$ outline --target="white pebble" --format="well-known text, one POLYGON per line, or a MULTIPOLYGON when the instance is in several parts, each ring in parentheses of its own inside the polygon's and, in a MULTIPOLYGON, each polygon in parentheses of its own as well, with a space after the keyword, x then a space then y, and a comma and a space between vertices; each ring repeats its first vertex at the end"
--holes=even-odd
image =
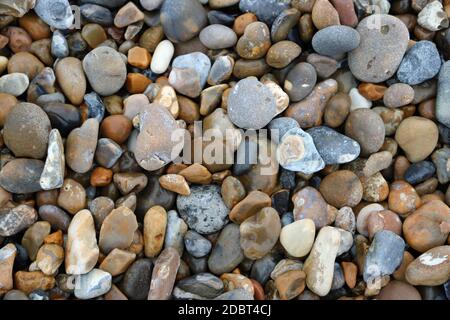
POLYGON ((161 74, 165 72, 168 68, 171 60, 174 54, 174 47, 172 43, 168 40, 164 40, 158 44, 154 53, 153 58, 151 64, 151 71, 157 74, 161 74))
POLYGON ((435 2, 428 3, 422 10, 418 15, 418 24, 422 27, 430 31, 437 31, 449 27, 449 21, 447 15, 443 9, 442 4, 438 1, 433 1, 435 2))
POLYGON ((372 106, 372 102, 368 100, 360 94, 357 88, 352 88, 349 93, 349 95, 351 99, 351 106, 350 110, 353 111, 357 109, 364 108, 370 109, 372 106))

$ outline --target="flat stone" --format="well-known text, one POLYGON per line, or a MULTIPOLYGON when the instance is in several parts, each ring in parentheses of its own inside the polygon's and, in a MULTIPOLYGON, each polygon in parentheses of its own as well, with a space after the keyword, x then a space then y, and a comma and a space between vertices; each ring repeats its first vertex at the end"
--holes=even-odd
POLYGON ((230 56, 221 56, 216 59, 212 66, 207 80, 209 85, 217 85, 229 79, 233 71, 234 65, 234 59, 230 56))
POLYGON ((118 28, 123 28, 133 24, 134 23, 138 22, 144 19, 144 13, 141 11, 139 9, 133 2, 129 2, 121 8, 119 10, 116 15, 114 19, 114 25, 118 28))
POLYGON ((38 221, 29 227, 25 232, 23 236, 21 244, 26 250, 31 261, 36 260, 36 256, 40 247, 41 247, 44 242, 45 237, 47 237, 50 233, 51 227, 49 222, 43 221, 38 221))
POLYGON ((83 300, 96 298, 105 294, 111 289, 112 281, 112 276, 108 273, 99 269, 92 269, 89 273, 81 275, 76 277, 74 295, 79 299, 83 299, 83 300))
POLYGON ((80 5, 80 12, 83 18, 90 22, 98 24, 104 26, 113 26, 113 17, 112 13, 109 9, 97 4, 88 4, 80 5))
POLYGON ((349 53, 348 60, 350 69, 355 77, 362 81, 374 83, 380 83, 390 78, 394 75, 398 68, 406 51, 409 39, 409 33, 404 23, 399 19, 393 16, 384 14, 374 14, 361 20, 356 29, 360 35, 361 41, 359 47, 349 53))
POLYGON ((66 149, 65 158, 68 166, 77 173, 86 173, 92 168, 97 143, 99 127, 99 122, 95 119, 87 119, 80 128, 74 129, 69 135, 66 141, 66 149))
POLYGON ((191 228, 201 234, 210 234, 221 230, 228 221, 228 216, 229 210, 224 203, 220 191, 220 187, 212 185, 206 186, 193 186, 191 189, 191 194, 188 196, 183 196, 179 195, 177 199, 177 208, 179 211, 181 216, 191 228))
POLYGON ((19 290, 23 292, 28 295, 34 291, 39 290, 46 291, 51 289, 55 286, 56 282, 54 276, 48 276, 39 271, 34 271, 30 272, 24 271, 19 271, 15 273, 14 278, 15 287, 19 290))
POLYGON ((331 57, 337 57, 343 54, 351 51, 355 49, 359 46, 360 40, 360 36, 358 32, 354 29, 348 26, 338 25, 334 25, 321 29, 315 33, 312 41, 312 45, 315 51, 320 54, 331 57))
POLYGON ((187 292, 209 299, 215 298, 221 294, 224 290, 224 285, 221 279, 209 273, 202 273, 183 279, 177 283, 177 287, 187 292))
POLYGON ((200 40, 207 48, 212 49, 220 49, 232 47, 237 43, 237 37, 233 30, 230 28, 220 24, 213 24, 208 26, 201 31, 199 35, 200 40))
POLYGON ((102 138, 98 140, 97 147, 95 153, 95 161, 100 165, 105 168, 112 168, 118 161, 124 152, 120 146, 114 141, 110 139, 106 138, 102 138))
POLYGON ((436 168, 432 162, 428 161, 420 161, 422 162, 415 163, 410 166, 409 166, 404 175, 404 179, 409 183, 413 185, 415 185, 424 181, 434 176, 435 172, 436 172, 436 168))
POLYGON ((60 245, 54 244, 44 244, 39 250, 37 253, 36 260, 37 265, 42 272, 47 275, 54 275, 58 270, 61 265, 64 261, 64 249, 60 245))
POLYGON ((58 195, 57 202, 58 206, 62 208, 72 214, 75 214, 86 207, 86 191, 82 185, 73 179, 69 178, 65 179, 62 187, 58 195))
POLYGON ((4 166, 0 172, 0 186, 9 192, 22 194, 38 192, 42 190, 39 183, 39 180, 45 164, 41 160, 25 159, 15 159, 10 161, 4 166))
POLYGON ((40 178, 40 185, 43 190, 50 190, 59 188, 63 185, 65 168, 65 164, 64 147, 62 139, 60 134, 57 129, 53 129, 50 133, 49 138, 47 154, 47 158, 40 178))
POLYGON ((34 9, 37 15, 45 22, 52 27, 56 29, 70 29, 74 22, 74 16, 68 0, 38 0, 34 9))
POLYGON ((166 248, 159 256, 156 261, 153 269, 152 278, 148 295, 148 300, 168 300, 171 296, 177 272, 180 265, 180 257, 178 252, 173 248, 166 248))
POLYGON ((337 209, 332 210, 330 205, 328 205, 319 191, 312 187, 308 186, 295 193, 292 198, 294 205, 294 209, 293 214, 295 220, 309 219, 313 220, 315 224, 317 229, 319 229, 325 226, 330 224, 332 221, 332 212, 337 209))
POLYGON ((136 254, 128 251, 115 248, 108 254, 102 262, 99 267, 100 269, 109 273, 113 276, 119 275, 125 272, 135 260, 136 254))

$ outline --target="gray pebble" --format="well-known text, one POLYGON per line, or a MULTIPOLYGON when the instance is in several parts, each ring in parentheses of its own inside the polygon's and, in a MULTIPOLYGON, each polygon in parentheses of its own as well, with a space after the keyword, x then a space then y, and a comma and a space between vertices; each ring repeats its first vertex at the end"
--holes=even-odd
POLYGON ((26 229, 30 226, 36 221, 38 216, 36 210, 30 206, 24 205, 20 205, 14 208, 0 208, 0 237, 9 237, 18 233, 26 229))
POLYGON ((440 71, 438 81, 438 85, 436 101, 436 117, 439 122, 445 126, 450 127, 450 61, 446 61, 448 62, 444 63, 440 71))
POLYGON ((217 58, 212 66, 207 80, 210 85, 217 85, 229 79, 233 71, 234 63, 234 59, 229 56, 222 56, 217 58))
POLYGON ((95 159, 98 164, 106 168, 110 168, 114 166, 122 155, 123 151, 121 147, 114 141, 108 138, 103 138, 98 140, 97 146, 95 154, 95 159))
POLYGON ((211 250, 212 246, 210 241, 202 236, 196 232, 190 230, 185 234, 184 241, 185 247, 188 253, 197 258, 201 258, 207 255, 211 250))
POLYGON ((224 293, 213 300, 254 300, 254 298, 250 293, 248 290, 242 289, 235 289, 224 293))
POLYGON ((289 96, 291 102, 298 102, 302 100, 308 96, 312 92, 317 81, 317 74, 315 68, 310 64, 305 62, 301 62, 292 68, 289 72, 284 82, 284 89, 289 96))
POLYGON ((439 181, 440 184, 444 184, 450 181, 450 169, 448 165, 448 159, 450 159, 450 149, 446 147, 445 147, 435 151, 432 155, 432 160, 436 168, 437 173, 437 177, 439 181))
POLYGON ((331 290, 336 290, 342 288, 345 284, 345 280, 343 271, 339 263, 335 263, 334 266, 333 280, 332 283, 331 290))
POLYGON ((34 9, 37 15, 45 22, 52 27, 56 29, 69 29, 72 25, 74 21, 74 16, 68 0, 38 0, 34 9))
POLYGON ((39 182, 45 163, 39 160, 27 159, 15 159, 8 162, 0 171, 0 186, 6 190, 12 193, 24 194, 37 192, 42 190, 39 182))
POLYGON ((182 279, 177 283, 177 287, 184 291, 200 296, 205 298, 212 299, 218 296, 223 292, 224 288, 222 280, 212 274, 208 273, 200 273, 188 278, 182 279))
POLYGON ((343 54, 351 51, 358 47, 360 42, 360 36, 358 32, 354 29, 348 26, 340 25, 335 25, 324 28, 315 33, 312 39, 312 45, 315 51, 320 54, 331 57, 337 57, 343 54))
POLYGON ((207 48, 212 49, 222 49, 232 47, 237 43, 237 37, 234 31, 230 28, 226 26, 218 24, 213 24, 208 26, 201 31, 199 36, 200 40, 207 48))
POLYGON ((51 52, 53 56, 60 59, 68 56, 69 54, 69 48, 68 43, 64 35, 58 30, 56 30, 53 34, 51 44, 51 52))
POLYGON ((175 210, 171 210, 168 214, 166 233, 164 243, 164 248, 170 247, 175 248, 178 252, 180 256, 183 254, 184 248, 184 243, 183 239, 187 230, 187 226, 183 219, 180 218, 175 210))
POLYGON ((51 190, 60 188, 63 185, 65 169, 65 164, 64 147, 62 139, 58 129, 54 129, 50 132, 48 145, 47 158, 40 179, 40 185, 43 190, 51 190))
POLYGON ((92 4, 85 4, 80 7, 80 12, 83 17, 83 18, 92 23, 96 23, 101 25, 104 26, 112 26, 113 24, 113 17, 111 11, 107 8, 98 5, 92 4))
POLYGON ((185 69, 189 68, 194 69, 200 78, 200 84, 202 88, 205 86, 211 66, 211 62, 209 58, 204 54, 200 52, 194 52, 185 55, 179 56, 174 59, 172 63, 172 68, 185 69))
POLYGON ((103 295, 107 293, 111 288, 112 282, 112 278, 111 274, 102 270, 98 269, 92 269, 89 273, 77 276, 76 278, 74 294, 79 299, 92 299, 103 295))
POLYGON ((44 205, 39 207, 39 217, 43 220, 49 222, 52 227, 57 230, 61 230, 66 233, 70 224, 71 218, 65 211, 58 207, 53 205, 44 205))
POLYGON ((120 288, 125 295, 131 300, 146 300, 149 292, 150 285, 152 274, 153 264, 151 260, 147 259, 139 259, 132 264, 128 269, 125 274, 120 285, 120 288))
POLYGON ((269 25, 271 25, 276 18, 283 10, 288 9, 290 4, 291 0, 268 0, 264 1, 256 0, 241 0, 239 4, 239 9, 243 12, 253 12, 258 18, 258 20, 262 21, 269 25))
POLYGON ((273 271, 279 260, 276 255, 272 254, 269 254, 264 257, 260 259, 255 261, 252 266, 250 277, 254 279, 263 285, 269 280, 270 276, 273 271))
POLYGON ((278 144, 282 138, 287 132, 293 128, 299 128, 299 124, 298 123, 295 119, 287 117, 282 117, 274 119, 269 123, 268 128, 270 131, 270 135, 271 139, 273 142, 278 144))

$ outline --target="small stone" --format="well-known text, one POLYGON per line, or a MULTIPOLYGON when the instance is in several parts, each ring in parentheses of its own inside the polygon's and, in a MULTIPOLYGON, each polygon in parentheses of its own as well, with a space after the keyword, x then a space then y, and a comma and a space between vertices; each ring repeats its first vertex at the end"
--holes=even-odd
POLYGON ((189 230, 185 235, 184 240, 185 247, 189 254, 196 258, 200 258, 204 257, 210 253, 212 246, 210 241, 199 234, 193 231, 189 230))
POLYGON ((128 118, 123 115, 110 115, 103 120, 100 127, 100 132, 101 136, 111 139, 118 144, 122 144, 126 142, 131 133, 132 127, 132 123, 128 118))
POLYGON ((304 264, 303 270, 306 274, 306 284, 310 290, 320 296, 324 296, 328 294, 331 289, 333 278, 335 259, 337 255, 341 240, 341 234, 336 228, 330 227, 323 227, 320 231, 316 239, 310 254, 304 264))
POLYGON ((51 51, 52 55, 57 58, 64 58, 68 56, 69 54, 69 48, 68 43, 66 39, 62 33, 58 30, 57 30, 52 34, 51 51))
POLYGON ((239 79, 242 79, 253 76, 256 77, 261 77, 270 71, 270 66, 266 63, 265 59, 261 59, 253 60, 241 59, 237 60, 234 66, 233 73, 234 76, 239 79))
POLYGON ((76 277, 74 295, 79 299, 92 299, 101 296, 105 294, 111 289, 112 281, 112 276, 107 272, 103 271, 99 269, 92 269, 89 273, 81 275, 76 277))
POLYGON ((86 207, 86 192, 83 186, 79 183, 72 179, 68 178, 65 179, 62 187, 61 187, 57 202, 59 206, 67 211, 72 214, 75 214, 86 207))
POLYGON ((352 102, 350 98, 347 94, 340 92, 330 98, 328 102, 324 111, 324 121, 326 125, 332 128, 336 128, 342 125, 345 121, 350 111, 351 103, 352 102))
POLYGON ((383 201, 388 197, 389 193, 389 187, 387 182, 381 173, 377 172, 377 173, 369 177, 365 177, 361 179, 363 186, 363 200, 370 202, 379 202, 383 201))
POLYGON ((186 222, 190 228, 201 234, 210 234, 221 230, 228 221, 228 216, 229 210, 224 203, 220 193, 220 187, 212 185, 205 186, 193 186, 191 189, 191 194, 187 196, 178 195, 177 200, 177 208, 179 211, 181 216, 186 222))
POLYGON ((291 102, 297 102, 302 100, 310 94, 313 90, 317 80, 317 74, 314 68, 311 64, 302 62, 293 67, 288 74, 284 83, 284 89, 289 95, 291 102))
POLYGON ((83 67, 90 84, 97 93, 103 96, 109 96, 114 94, 120 90, 125 83, 127 74, 126 70, 126 66, 123 59, 117 51, 111 48, 102 46, 93 50, 87 54, 83 61, 83 67), (104 79, 108 79, 108 81, 104 81, 104 79))
POLYGON ((184 244, 183 240, 186 233, 188 229, 188 226, 184 220, 180 218, 175 210, 171 210, 168 214, 166 233, 164 240, 164 248, 173 247, 178 251, 181 256, 184 249, 184 244))
POLYGON ((147 259, 139 259, 132 264, 128 269, 125 274, 121 282, 120 287, 126 296, 131 300, 145 300, 147 297, 149 291, 152 274, 153 264, 151 260, 147 259))
POLYGON ((258 2, 251 0, 241 0, 239 3, 239 7, 240 11, 245 12, 253 12, 257 16, 259 20, 264 22, 269 25, 271 25, 278 15, 284 10, 289 8, 289 2, 284 0, 269 0, 262 3, 258 1, 258 2))
POLYGON ((390 185, 390 192, 388 201, 389 205, 389 209, 401 215, 401 216, 405 216, 420 207, 421 203, 420 197, 415 190, 411 185, 404 181, 396 181, 390 185))
POLYGON ((239 225, 231 223, 223 228, 215 245, 212 250, 208 260, 208 266, 211 272, 217 275, 232 271, 236 267, 243 261, 244 255, 240 245, 240 238, 239 225))
POLYGON ((288 170, 299 172, 306 174, 311 174, 322 170, 325 166, 324 162, 316 148, 313 139, 310 135, 299 128, 292 128, 282 138, 277 150, 277 160, 282 167, 288 170))
POLYGON ((418 162, 426 159, 433 151, 438 141, 438 128, 434 122, 425 118, 414 116, 402 121, 396 132, 395 139, 406 155, 411 162, 418 162))
POLYGON ((90 22, 102 25, 103 26, 109 26, 113 25, 113 16, 110 10, 100 5, 93 4, 84 4, 80 6, 80 12, 83 18, 90 22))
POLYGON ((25 232, 23 236, 21 244, 26 250, 31 261, 36 260, 36 256, 40 247, 41 247, 44 241, 45 237, 49 235, 51 227, 49 223, 45 221, 38 221, 28 228, 25 232))
POLYGON ((355 141, 325 126, 310 128, 306 133, 310 134, 319 153, 326 165, 333 164, 341 164, 350 162, 354 160, 359 156, 360 150, 359 144, 355 141))
POLYGON ((242 200, 245 198, 246 194, 245 188, 239 180, 232 176, 228 176, 223 182, 221 188, 221 194, 224 202, 227 207, 231 209, 242 200))
POLYGON ((210 184, 212 179, 212 175, 211 174, 206 167, 203 166, 197 163, 195 163, 184 169, 179 172, 179 175, 183 176, 186 180, 187 181, 194 184, 210 184))
POLYGON ((281 139, 287 132, 293 128, 298 128, 299 126, 298 122, 295 120, 291 118, 287 117, 279 117, 274 119, 269 123, 268 128, 270 130, 271 136, 271 140, 276 143, 279 144, 281 139))
POLYGON ((336 227, 347 231, 353 234, 355 233, 356 227, 356 220, 355 215, 351 207, 341 207, 343 208, 339 209, 336 215, 335 221, 334 223, 336 227))
POLYGON ((54 244, 60 246, 64 245, 63 232, 60 230, 57 231, 50 234, 44 238, 44 244, 54 244))
POLYGON ((141 69, 145 69, 149 67, 151 59, 151 56, 147 49, 137 46, 128 51, 128 64, 131 64, 130 65, 141 69))
POLYGON ((422 161, 413 164, 409 166, 404 175, 404 179, 409 183, 413 185, 415 185, 425 181, 426 180, 434 176, 436 169, 433 163, 429 161, 422 161))
POLYGON ((122 149, 117 143, 110 139, 106 138, 98 139, 97 147, 95 153, 95 161, 100 165, 106 168, 112 168, 116 164, 123 153, 122 149))
POLYGON ((68 228, 70 224, 70 217, 68 214, 58 207, 53 205, 43 205, 39 207, 39 217, 43 220, 49 222, 53 229, 61 230, 67 232, 68 228))
POLYGON ((388 230, 393 232, 401 236, 402 230, 402 223, 398 215, 392 211, 386 210, 370 213, 367 220, 367 226, 369 237, 372 239, 377 232, 383 230, 388 230))
POLYGON ((164 208, 160 206, 156 206, 149 209, 145 216, 144 221, 144 230, 143 234, 144 238, 145 252, 146 257, 155 257, 159 254, 163 247, 167 224, 167 213, 164 208))
POLYGON ((259 259, 266 255, 273 247, 276 243, 280 234, 281 228, 281 224, 278 212, 272 208, 265 208, 254 215, 245 220, 240 226, 240 243, 246 257, 253 260, 259 259))
POLYGON ((51 102, 44 105, 43 109, 47 114, 50 120, 53 129, 58 129, 60 133, 65 138, 72 130, 81 126, 81 116, 79 110, 75 107, 73 105, 65 104, 58 102, 51 102))
POLYGON ((177 283, 177 287, 187 292, 198 295, 202 297, 211 299, 217 297, 222 293, 224 289, 224 285, 222 280, 213 275, 209 273, 201 273, 188 278, 183 279, 177 283))
POLYGON ((273 23, 271 29, 271 38, 273 42, 277 42, 282 41, 288 38, 289 33, 293 27, 294 27, 298 24, 299 20, 301 14, 300 11, 295 8, 291 8, 282 11, 277 17, 273 23))
POLYGON ((15 273, 14 278, 15 287, 26 294, 29 294, 36 290, 41 290, 46 291, 51 289, 55 286, 56 282, 54 276, 48 276, 39 271, 28 272, 24 271, 19 271, 15 273))
POLYGON ((385 106, 393 108, 404 106, 409 104, 413 101, 414 97, 414 91, 412 87, 406 84, 401 83, 397 83, 390 86, 386 91, 383 99, 385 106))
POLYGON ((254 215, 262 209, 266 207, 271 207, 271 200, 269 196, 263 192, 259 191, 252 191, 241 201, 235 205, 229 214, 230 220, 236 223, 240 224, 250 217, 254 215))
POLYGON ((17 248, 11 243, 4 246, 0 249, 0 294, 4 294, 13 289, 13 270, 14 262, 17 252, 17 248))
POLYGON ((170 298, 173 288, 175 282, 175 278, 180 264, 180 257, 178 253, 175 249, 171 248, 167 248, 161 253, 156 261, 153 269, 152 278, 148 295, 148 300, 167 300, 170 298))
POLYGON ((208 84, 213 85, 217 85, 229 79, 233 71, 234 65, 234 59, 230 56, 222 56, 217 58, 211 68, 208 78, 208 84))
POLYGON ((335 73, 338 68, 338 62, 335 60, 329 57, 323 56, 313 53, 309 55, 308 56, 306 61, 312 65, 313 65, 319 78, 328 78, 333 74, 335 73))
POLYGON ((319 0, 314 3, 312 10, 312 19, 314 24, 316 28, 320 30, 333 25, 340 25, 339 16, 338 12, 336 10, 328 0, 319 0))
POLYGON ((384 85, 369 83, 362 83, 358 86, 358 90, 361 95, 367 99, 371 101, 375 101, 380 100, 382 99, 387 89, 384 85))
POLYGON ((64 261, 64 249, 60 246, 56 244, 44 244, 37 253, 36 261, 39 268, 44 274, 49 275, 54 275, 57 271, 60 266, 64 261))
POLYGON ((354 29, 350 27, 346 26, 335 25, 333 26, 329 26, 320 30, 314 34, 312 41, 312 45, 315 51, 320 54, 331 57, 337 57, 342 55, 355 49, 359 46, 360 40, 360 36, 358 32, 354 29))
POLYGON ((200 40, 207 48, 212 49, 222 49, 232 47, 237 43, 237 37, 233 30, 230 28, 220 24, 213 24, 208 26, 201 31, 199 35, 200 40))
POLYGON ((67 165, 76 172, 81 173, 87 173, 91 168, 93 163, 98 136, 99 126, 99 122, 95 119, 87 119, 80 128, 74 129, 69 135, 66 141, 66 154, 65 154, 67 165))
POLYGON ((96 233, 95 232, 94 220, 91 213, 87 210, 82 210, 74 216, 69 227, 65 256, 65 267, 67 274, 73 274, 78 275, 87 273, 93 269, 97 263, 99 255, 99 249, 97 245, 96 233))
MULTIPOLYGON (((31 81, 39 74, 42 72, 45 67, 43 63, 34 55, 28 52, 20 52, 13 55, 9 60, 7 69, 9 74, 14 74, 16 73, 25 74, 29 79, 31 81)), ((17 84, 21 84, 21 87, 24 86, 25 79, 21 79, 17 84)))
POLYGON ((83 70, 82 66, 81 61, 76 58, 72 57, 61 59, 56 66, 56 75, 58 82, 62 89, 66 97, 70 100, 72 104, 76 105, 80 105, 83 101, 86 89, 86 79, 83 70))
POLYGON ((266 61, 269 66, 280 69, 286 67, 300 55, 302 51, 302 49, 299 45, 292 41, 283 40, 283 41, 278 42, 271 46, 267 53, 266 57, 266 61))
POLYGON ((403 258, 403 253, 405 246, 405 242, 401 237, 390 231, 386 230, 383 230, 376 233, 371 245, 367 253, 364 266, 364 271, 363 275, 366 282, 374 282, 386 275, 391 275, 397 268, 400 265, 403 258))
POLYGON ((404 282, 400 281, 390 281, 387 286, 384 287, 376 297, 377 300, 422 300, 421 296, 418 290, 412 286, 404 282))
POLYGON ((3 167, 0 172, 0 186, 6 190, 12 193, 24 194, 37 192, 42 190, 40 186, 39 181, 41 175, 45 164, 41 160, 25 159, 15 159, 10 161, 5 165, 3 167))
POLYGON ((447 28, 449 25, 449 21, 446 13, 443 9, 443 5, 438 1, 431 1, 419 12, 418 17, 417 23, 424 28, 430 31, 436 31, 447 28))
POLYGON ((323 179, 320 185, 320 192, 328 203, 338 208, 341 208, 346 206, 353 207, 357 205, 361 200, 363 193, 363 187, 358 177, 353 172, 346 170, 339 170, 328 175, 323 179), (335 191, 337 189, 342 191, 337 194, 335 191))
POLYGON ((128 248, 132 244, 134 233, 138 227, 136 217, 132 211, 126 207, 121 206, 111 212, 105 219, 100 230, 99 241, 99 246, 102 252, 107 254, 108 253, 115 248, 124 249, 128 248))
POLYGON ((36 13, 42 20, 55 29, 59 29, 63 30, 71 28, 74 22, 74 16, 68 0, 38 0, 34 9, 36 13))
POLYGON ((349 288, 353 289, 356 285, 356 283, 358 272, 357 265, 351 262, 344 262, 344 260, 341 264, 344 275, 345 282, 349 288))
POLYGON ((102 262, 99 267, 102 270, 107 272, 113 276, 119 275, 125 272, 134 261, 136 257, 136 254, 131 252, 115 248, 108 254, 102 262))
POLYGON ((223 84, 221 85, 213 86, 206 89, 202 91, 201 96, 200 114, 203 115, 209 115, 213 110, 217 108, 222 99, 222 98, 224 91, 228 89, 228 85, 227 84, 223 84))
POLYGON ((372 102, 368 100, 362 95, 360 93, 358 89, 356 88, 352 88, 349 93, 349 96, 351 100, 351 105, 350 110, 353 111, 357 109, 363 108, 370 109, 372 106, 372 102))
POLYGON ((128 26, 136 22, 140 21, 144 19, 144 13, 141 11, 139 9, 134 3, 130 2, 129 2, 119 10, 116 15, 114 19, 114 25, 118 28, 123 28, 128 26))
POLYGON ((57 129, 53 129, 50 133, 48 146, 47 157, 40 179, 40 185, 43 190, 49 190, 56 189, 62 187, 64 178, 65 166, 64 148, 62 139, 57 129))
POLYGON ((293 212, 295 220, 309 219, 313 220, 315 224, 317 229, 319 229, 329 224, 334 220, 333 213, 336 209, 328 205, 325 201, 320 192, 313 188, 308 186, 302 189, 293 195, 292 200, 294 204, 294 210, 293 212))
POLYGON ((163 73, 167 70, 169 66, 175 50, 173 44, 168 40, 164 40, 159 43, 154 52, 151 63, 151 68, 152 72, 159 74, 163 73))
POLYGON ((148 179, 146 175, 142 173, 134 172, 118 173, 114 174, 114 183, 119 190, 121 194, 125 195, 129 194, 133 192, 138 193, 144 189, 148 183, 148 179))
POLYGON ((399 108, 376 107, 371 110, 375 112, 382 118, 382 119, 384 123, 386 136, 389 136, 394 135, 398 127, 405 117, 405 115, 404 111, 399 108))
POLYGON ((195 37, 207 24, 207 16, 206 11, 200 3, 196 0, 168 0, 163 3, 161 10, 161 23, 164 29, 164 32, 168 39, 176 43, 188 41, 195 37))
POLYGON ((448 111, 448 97, 450 96, 450 92, 448 89, 448 85, 450 82, 450 63, 445 62, 443 65, 439 74, 438 81, 438 88, 436 102, 436 118, 438 121, 446 126, 450 126, 450 114, 448 111))
POLYGON ((361 42, 359 47, 349 53, 349 66, 351 71, 355 77, 364 82, 379 83, 391 78, 397 70, 406 51, 409 39, 409 33, 404 23, 399 19, 393 16, 384 14, 374 14, 361 20, 356 29, 360 35, 361 42), (379 61, 383 61, 383 63, 376 63, 379 61))
POLYGON ((384 142, 385 132, 384 124, 380 116, 374 112, 368 109, 358 109, 353 111, 352 111, 346 121, 345 128, 345 134, 358 142, 361 148, 361 156, 367 156, 378 151, 382 146, 384 142))
POLYGON ((300 258, 306 256, 310 251, 312 247, 314 242, 315 232, 315 225, 313 220, 309 219, 302 219, 285 226, 282 228, 280 236, 280 241, 284 248, 290 256, 296 257, 300 258))
POLYGON ((446 283, 450 277, 450 246, 446 245, 442 246, 436 247, 422 254, 409 265, 406 271, 406 278, 407 282, 415 286, 417 285, 422 286, 437 286, 446 283))
POLYGON ((436 150, 432 155, 432 160, 434 164, 436 167, 437 175, 439 182, 439 183, 444 184, 450 181, 450 168, 448 168, 447 163, 448 160, 450 156, 450 149, 446 147, 444 147, 444 148, 436 150))

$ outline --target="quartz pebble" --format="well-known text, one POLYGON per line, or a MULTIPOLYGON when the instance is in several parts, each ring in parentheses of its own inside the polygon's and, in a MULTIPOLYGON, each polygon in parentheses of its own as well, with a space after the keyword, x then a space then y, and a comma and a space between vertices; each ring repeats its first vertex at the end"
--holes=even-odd
POLYGON ((309 219, 302 219, 304 220, 299 220, 292 223, 283 227, 281 231, 280 238, 281 243, 285 249, 291 256, 296 257, 303 257, 307 255, 313 246, 315 234, 315 225, 313 220, 309 219))
POLYGON ((173 44, 169 40, 165 40, 160 42, 156 48, 152 58, 151 67, 152 72, 159 74, 164 73, 168 68, 173 55, 175 50, 173 44))
POLYGON ((65 163, 64 148, 62 138, 57 129, 53 129, 50 133, 49 138, 47 154, 47 158, 40 178, 40 185, 43 190, 49 190, 56 189, 62 187, 64 178, 65 167, 65 163))
POLYGON ((430 31, 437 31, 449 27, 449 21, 447 15, 444 11, 441 2, 437 1, 431 1, 419 12, 418 16, 417 23, 424 28, 430 31))

